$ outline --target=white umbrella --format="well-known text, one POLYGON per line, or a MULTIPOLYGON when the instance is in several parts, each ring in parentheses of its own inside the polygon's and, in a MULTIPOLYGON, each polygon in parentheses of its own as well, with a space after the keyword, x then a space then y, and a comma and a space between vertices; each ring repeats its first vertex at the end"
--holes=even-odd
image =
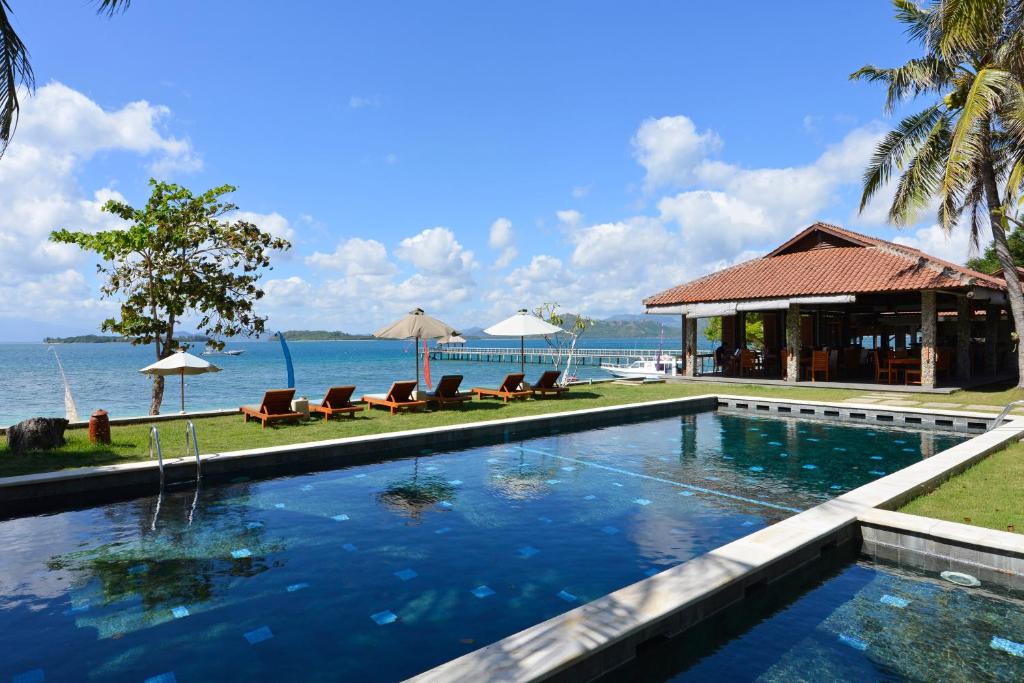
POLYGON ((220 368, 203 359, 187 353, 183 349, 165 358, 138 371, 150 375, 162 376, 179 375, 181 379, 181 412, 185 413, 184 402, 184 376, 201 374, 220 371, 220 368))
POLYGON ((563 332, 562 328, 547 322, 535 315, 528 313, 525 309, 521 309, 514 315, 484 330, 486 334, 493 336, 519 337, 521 341, 521 372, 524 372, 524 356, 525 352, 524 343, 524 338, 528 336, 545 336, 557 333, 563 332))
POLYGON ((404 317, 374 332, 373 336, 378 338, 399 339, 415 338, 416 342, 414 357, 416 364, 416 379, 417 393, 419 389, 419 342, 420 338, 431 339, 449 336, 457 334, 456 330, 443 322, 425 314, 422 309, 416 308, 404 317))
POLYGON ((437 342, 438 345, 457 344, 465 344, 467 339, 457 334, 440 338, 437 342))

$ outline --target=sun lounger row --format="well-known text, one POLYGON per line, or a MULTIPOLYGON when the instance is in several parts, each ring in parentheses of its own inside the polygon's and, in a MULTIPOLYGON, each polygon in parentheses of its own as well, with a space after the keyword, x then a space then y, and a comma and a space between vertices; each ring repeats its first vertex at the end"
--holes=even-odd
MULTIPOLYGON (((468 394, 460 392, 460 387, 463 377, 459 375, 446 375, 441 378, 435 391, 426 394, 424 399, 414 399, 416 381, 395 381, 387 393, 363 395, 361 399, 367 411, 377 407, 388 409, 393 416, 401 410, 421 410, 432 403, 441 408, 460 405, 472 398, 471 394, 475 394, 478 399, 499 398, 504 402, 532 397, 560 396, 567 388, 556 385, 560 372, 555 369, 543 373, 534 385, 528 386, 523 384, 524 377, 522 373, 510 373, 497 389, 476 387, 468 394)), ((247 422, 251 419, 260 421, 263 428, 269 423, 281 421, 296 421, 302 418, 303 414, 292 409, 292 401, 295 393, 294 389, 267 390, 259 406, 243 406, 239 409, 247 422)), ((336 386, 330 388, 320 404, 308 406, 311 415, 322 415, 325 420, 337 415, 353 416, 364 408, 350 401, 356 386, 336 386)))

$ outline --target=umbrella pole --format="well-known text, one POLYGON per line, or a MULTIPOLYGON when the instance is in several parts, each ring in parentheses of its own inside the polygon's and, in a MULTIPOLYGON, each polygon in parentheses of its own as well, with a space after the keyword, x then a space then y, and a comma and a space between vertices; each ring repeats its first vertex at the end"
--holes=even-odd
POLYGON ((181 413, 183 414, 185 413, 184 392, 184 368, 179 371, 181 383, 180 387, 181 391, 181 413))
POLYGON ((416 365, 416 397, 418 400, 419 392, 419 380, 420 376, 419 369, 419 345, 418 345, 420 338, 417 334, 415 341, 414 357, 416 365))
POLYGON ((524 338, 525 337, 521 336, 521 373, 525 373, 524 346, 524 338))

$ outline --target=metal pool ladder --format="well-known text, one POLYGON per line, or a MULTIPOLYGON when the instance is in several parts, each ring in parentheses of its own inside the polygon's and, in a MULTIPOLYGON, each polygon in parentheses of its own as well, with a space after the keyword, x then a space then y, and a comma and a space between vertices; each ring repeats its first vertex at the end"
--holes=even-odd
POLYGON ((1024 400, 1016 400, 1007 404, 986 431, 990 431, 1000 425, 1010 412, 1016 405, 1024 404, 1024 400))
POLYGON ((159 433, 156 426, 151 426, 149 438, 149 459, 152 459, 155 453, 158 460, 160 479, 160 487, 162 493, 165 479, 164 470, 164 466, 160 442, 159 433))
POLYGON ((201 481, 201 462, 200 453, 196 436, 196 431, 193 421, 188 421, 186 425, 185 445, 186 457, 188 456, 189 446, 191 444, 196 463, 196 481, 201 481))

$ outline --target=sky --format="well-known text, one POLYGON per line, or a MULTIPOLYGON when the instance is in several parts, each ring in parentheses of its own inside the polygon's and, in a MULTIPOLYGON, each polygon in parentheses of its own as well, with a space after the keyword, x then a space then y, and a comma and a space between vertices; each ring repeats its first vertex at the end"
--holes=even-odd
POLYGON ((548 302, 595 317, 642 312, 642 298, 687 280, 764 253, 818 219, 907 244, 959 263, 970 255, 963 230, 946 237, 926 212, 915 225, 897 230, 885 224, 885 194, 858 215, 861 174, 874 146, 895 119, 883 115, 881 87, 847 80, 864 63, 894 66, 915 55, 884 0, 850 3, 733 1, 728 3, 571 1, 549 2, 253 2, 249 0, 135 0, 125 15, 99 18, 85 0, 12 0, 15 24, 31 53, 39 88, 25 99, 17 135, 0 163, 0 341, 35 341, 46 335, 93 334, 118 303, 100 298, 95 256, 46 239, 57 228, 96 230, 120 227, 101 207, 111 197, 143 205, 149 177, 178 182, 198 192, 229 182, 241 217, 293 242, 292 250, 274 256, 258 311, 269 318, 268 329, 330 329, 365 333, 418 305, 456 327, 491 324, 520 309, 548 302))

